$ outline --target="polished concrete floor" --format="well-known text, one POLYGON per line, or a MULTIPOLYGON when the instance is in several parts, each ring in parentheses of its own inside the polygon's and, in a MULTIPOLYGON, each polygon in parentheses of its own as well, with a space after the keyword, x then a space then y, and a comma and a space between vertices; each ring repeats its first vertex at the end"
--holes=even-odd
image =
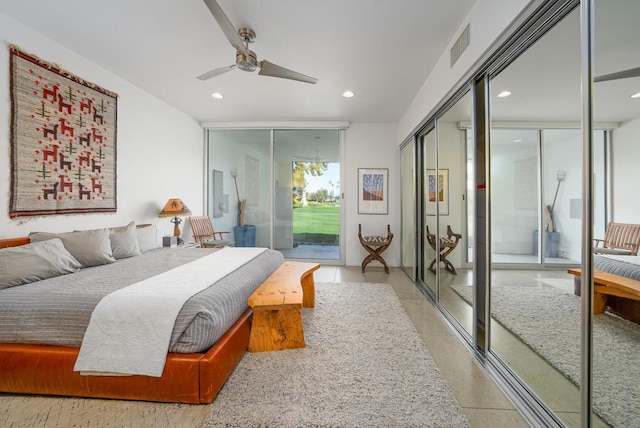
MULTIPOLYGON (((493 353, 530 388, 533 393, 568 427, 580 427, 580 391, 573 383, 498 322, 492 321, 491 328, 491 348, 493 353)), ((441 270, 440 302, 444 308, 459 324, 462 329, 470 334, 472 330, 472 307, 452 290, 452 286, 473 285, 472 270, 459 268, 456 276, 441 270)), ((573 291, 572 277, 563 269, 536 270, 532 269, 492 269, 492 283, 497 286, 526 287, 539 286, 538 281, 559 280, 573 291)), ((593 427, 603 427, 608 426, 594 415, 593 427)), ((427 276, 427 285, 435 291, 435 277, 427 276)), ((579 329, 579 325, 564 327, 579 329)), ((536 316, 536 314, 523 314, 523 316, 536 316)), ((573 351, 579 354, 580 348, 573 351)))
POLYGON ((278 249, 283 254, 285 258, 292 259, 302 259, 325 260, 339 260, 340 256, 339 245, 303 245, 301 244, 291 249, 278 249))
MULTIPOLYGON (((512 427, 529 426, 504 394, 489 377, 482 365, 475 359, 459 334, 443 320, 443 316, 400 268, 391 268, 389 275, 385 274, 383 269, 372 264, 362 274, 359 267, 323 266, 315 275, 316 281, 337 282, 388 282, 393 286, 405 309, 411 318, 440 370, 446 379, 473 427, 512 427)), ((492 350, 505 365, 521 379, 542 402, 568 427, 580 427, 580 390, 561 373, 534 352, 518 338, 494 320, 491 325, 491 335, 492 350)), ((440 302, 448 313, 459 323, 461 329, 467 332, 472 330, 472 310, 470 305, 450 288, 455 285, 473 285, 472 270, 459 268, 457 276, 444 271, 441 278, 440 302)), ((572 279, 565 269, 528 270, 493 269, 492 282, 500 286, 537 286, 539 280, 568 280, 572 291, 572 279)), ((595 415, 591 426, 602 427, 608 426, 595 415)), ((428 286, 435 288, 435 281, 428 282, 428 286)))
MULTIPOLYGON (((293 259, 333 260, 339 260, 340 256, 339 245, 307 245, 301 244, 291 249, 279 249, 286 258, 293 259)), ((513 264, 539 264, 538 255, 516 254, 492 254, 492 262, 496 263, 513 264)), ((580 263, 574 260, 563 258, 554 258, 546 257, 545 263, 551 265, 576 265, 580 263)), ((473 258, 472 250, 469 248, 469 257, 473 258)))
POLYGON ((391 268, 389 274, 385 274, 383 268, 371 265, 362 274, 360 267, 330 266, 322 266, 315 274, 315 282, 390 282, 425 343, 432 357, 454 393, 472 427, 489 427, 494 428, 506 427, 513 428, 529 426, 505 395, 490 378, 486 371, 461 341, 456 333, 445 321, 442 316, 399 268, 391 268))

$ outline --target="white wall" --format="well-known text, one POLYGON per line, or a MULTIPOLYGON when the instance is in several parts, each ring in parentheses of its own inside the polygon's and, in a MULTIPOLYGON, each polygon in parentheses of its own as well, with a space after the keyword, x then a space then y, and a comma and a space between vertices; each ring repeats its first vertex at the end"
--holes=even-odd
POLYGON ((452 40, 399 122, 397 140, 400 144, 410 135, 412 131, 436 106, 464 75, 489 48, 500 35, 530 2, 530 0, 477 0, 466 20, 460 26, 455 38, 452 40), (470 31, 471 37, 470 44, 454 66, 450 67, 449 49, 467 24, 470 23, 470 31))
MULTIPOLYGON (((398 123, 398 134, 396 140, 398 145, 410 137, 423 120, 433 113, 438 105, 469 71, 476 67, 486 54, 495 48, 496 41, 509 26, 534 0, 477 0, 466 19, 459 27, 458 31, 440 58, 398 123), (470 27, 470 44, 455 64, 451 68, 449 50, 468 23, 470 27)), ((450 222, 460 224, 462 218, 444 217, 444 223, 450 222)), ((452 183, 454 188, 462 194, 464 187, 464 183, 452 183)), ((452 259, 455 265, 460 265, 462 254, 456 254, 452 259)), ((442 150, 441 155, 447 156, 447 152, 442 150)), ((450 153, 453 158, 457 157, 455 153, 450 153)))
MULTIPOLYGON (((203 131, 196 122, 188 116, 115 75, 20 23, 0 13, 0 37, 4 50, 0 57, 0 143, 0 213, 0 238, 24 236, 35 230, 59 232, 82 229, 123 225, 134 219, 138 223, 156 223, 161 235, 172 233, 173 225, 166 219, 158 219, 157 215, 169 198, 180 197, 195 215, 203 212, 203 154, 203 131), (117 153, 117 213, 58 215, 9 219, 10 168, 10 136, 9 55, 7 46, 14 44, 46 61, 56 63, 69 72, 118 94, 117 153)), ((183 227, 183 237, 189 242, 190 232, 183 227)))
POLYGON ((640 199, 638 195, 638 183, 640 183, 640 144, 638 144, 638 135, 640 135, 640 117, 623 124, 613 132, 613 188, 613 221, 627 223, 640 223, 640 199))
MULTIPOLYGON (((390 248, 382 255, 389 266, 399 266, 400 260, 400 172, 399 151, 394 142, 397 136, 397 125, 391 124, 352 123, 346 132, 343 167, 343 175, 341 188, 345 194, 344 206, 346 210, 345 219, 345 227, 346 265, 353 266, 360 266, 364 257, 368 254, 362 247, 357 236, 358 230, 358 223, 362 225, 363 235, 386 235, 387 224, 391 225, 391 230, 395 237, 390 248), (358 168, 389 168, 389 215, 366 215, 358 214, 358 168)), ((372 262, 369 266, 382 266, 377 262, 372 262)))

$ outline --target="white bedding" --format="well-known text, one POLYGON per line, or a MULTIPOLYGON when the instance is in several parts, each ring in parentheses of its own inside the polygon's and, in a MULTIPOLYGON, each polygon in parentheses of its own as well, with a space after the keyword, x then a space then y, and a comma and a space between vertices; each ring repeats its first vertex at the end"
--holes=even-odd
POLYGON ((162 374, 175 320, 181 308, 190 297, 206 288, 263 252, 266 248, 246 248, 226 247, 212 254, 148 279, 116 291, 104 297, 93 311, 74 369, 88 375, 144 375, 158 377, 162 374))

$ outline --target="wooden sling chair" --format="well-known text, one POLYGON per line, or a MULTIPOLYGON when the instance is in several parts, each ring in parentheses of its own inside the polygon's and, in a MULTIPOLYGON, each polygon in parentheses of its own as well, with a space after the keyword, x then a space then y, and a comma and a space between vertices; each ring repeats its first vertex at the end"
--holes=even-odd
POLYGON ((233 245, 232 241, 223 239, 223 234, 228 234, 231 232, 215 232, 212 225, 211 219, 207 216, 190 216, 189 219, 195 241, 203 248, 216 248, 233 245))

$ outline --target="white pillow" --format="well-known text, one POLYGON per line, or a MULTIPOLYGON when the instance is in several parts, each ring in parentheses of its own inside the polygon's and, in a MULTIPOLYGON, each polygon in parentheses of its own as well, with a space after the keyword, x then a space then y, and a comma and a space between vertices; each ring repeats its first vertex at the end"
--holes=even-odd
POLYGON ((108 229, 97 229, 95 230, 78 231, 55 234, 57 233, 36 232, 30 233, 29 237, 32 242, 37 242, 56 238, 60 238, 68 252, 79 261, 82 268, 87 267, 112 263, 116 261, 112 253, 108 229))
POLYGON ((82 265, 68 252, 59 237, 45 241, 32 243, 20 246, 0 249, 0 290, 11 287, 29 283, 77 271, 82 265))
POLYGON ((148 225, 140 226, 136 228, 136 233, 140 251, 143 253, 158 248, 157 231, 157 226, 150 224, 148 225))
POLYGON ((136 224, 132 220, 128 225, 123 227, 111 228, 109 237, 113 256, 116 259, 120 259, 140 255, 141 253, 136 232, 136 224))

